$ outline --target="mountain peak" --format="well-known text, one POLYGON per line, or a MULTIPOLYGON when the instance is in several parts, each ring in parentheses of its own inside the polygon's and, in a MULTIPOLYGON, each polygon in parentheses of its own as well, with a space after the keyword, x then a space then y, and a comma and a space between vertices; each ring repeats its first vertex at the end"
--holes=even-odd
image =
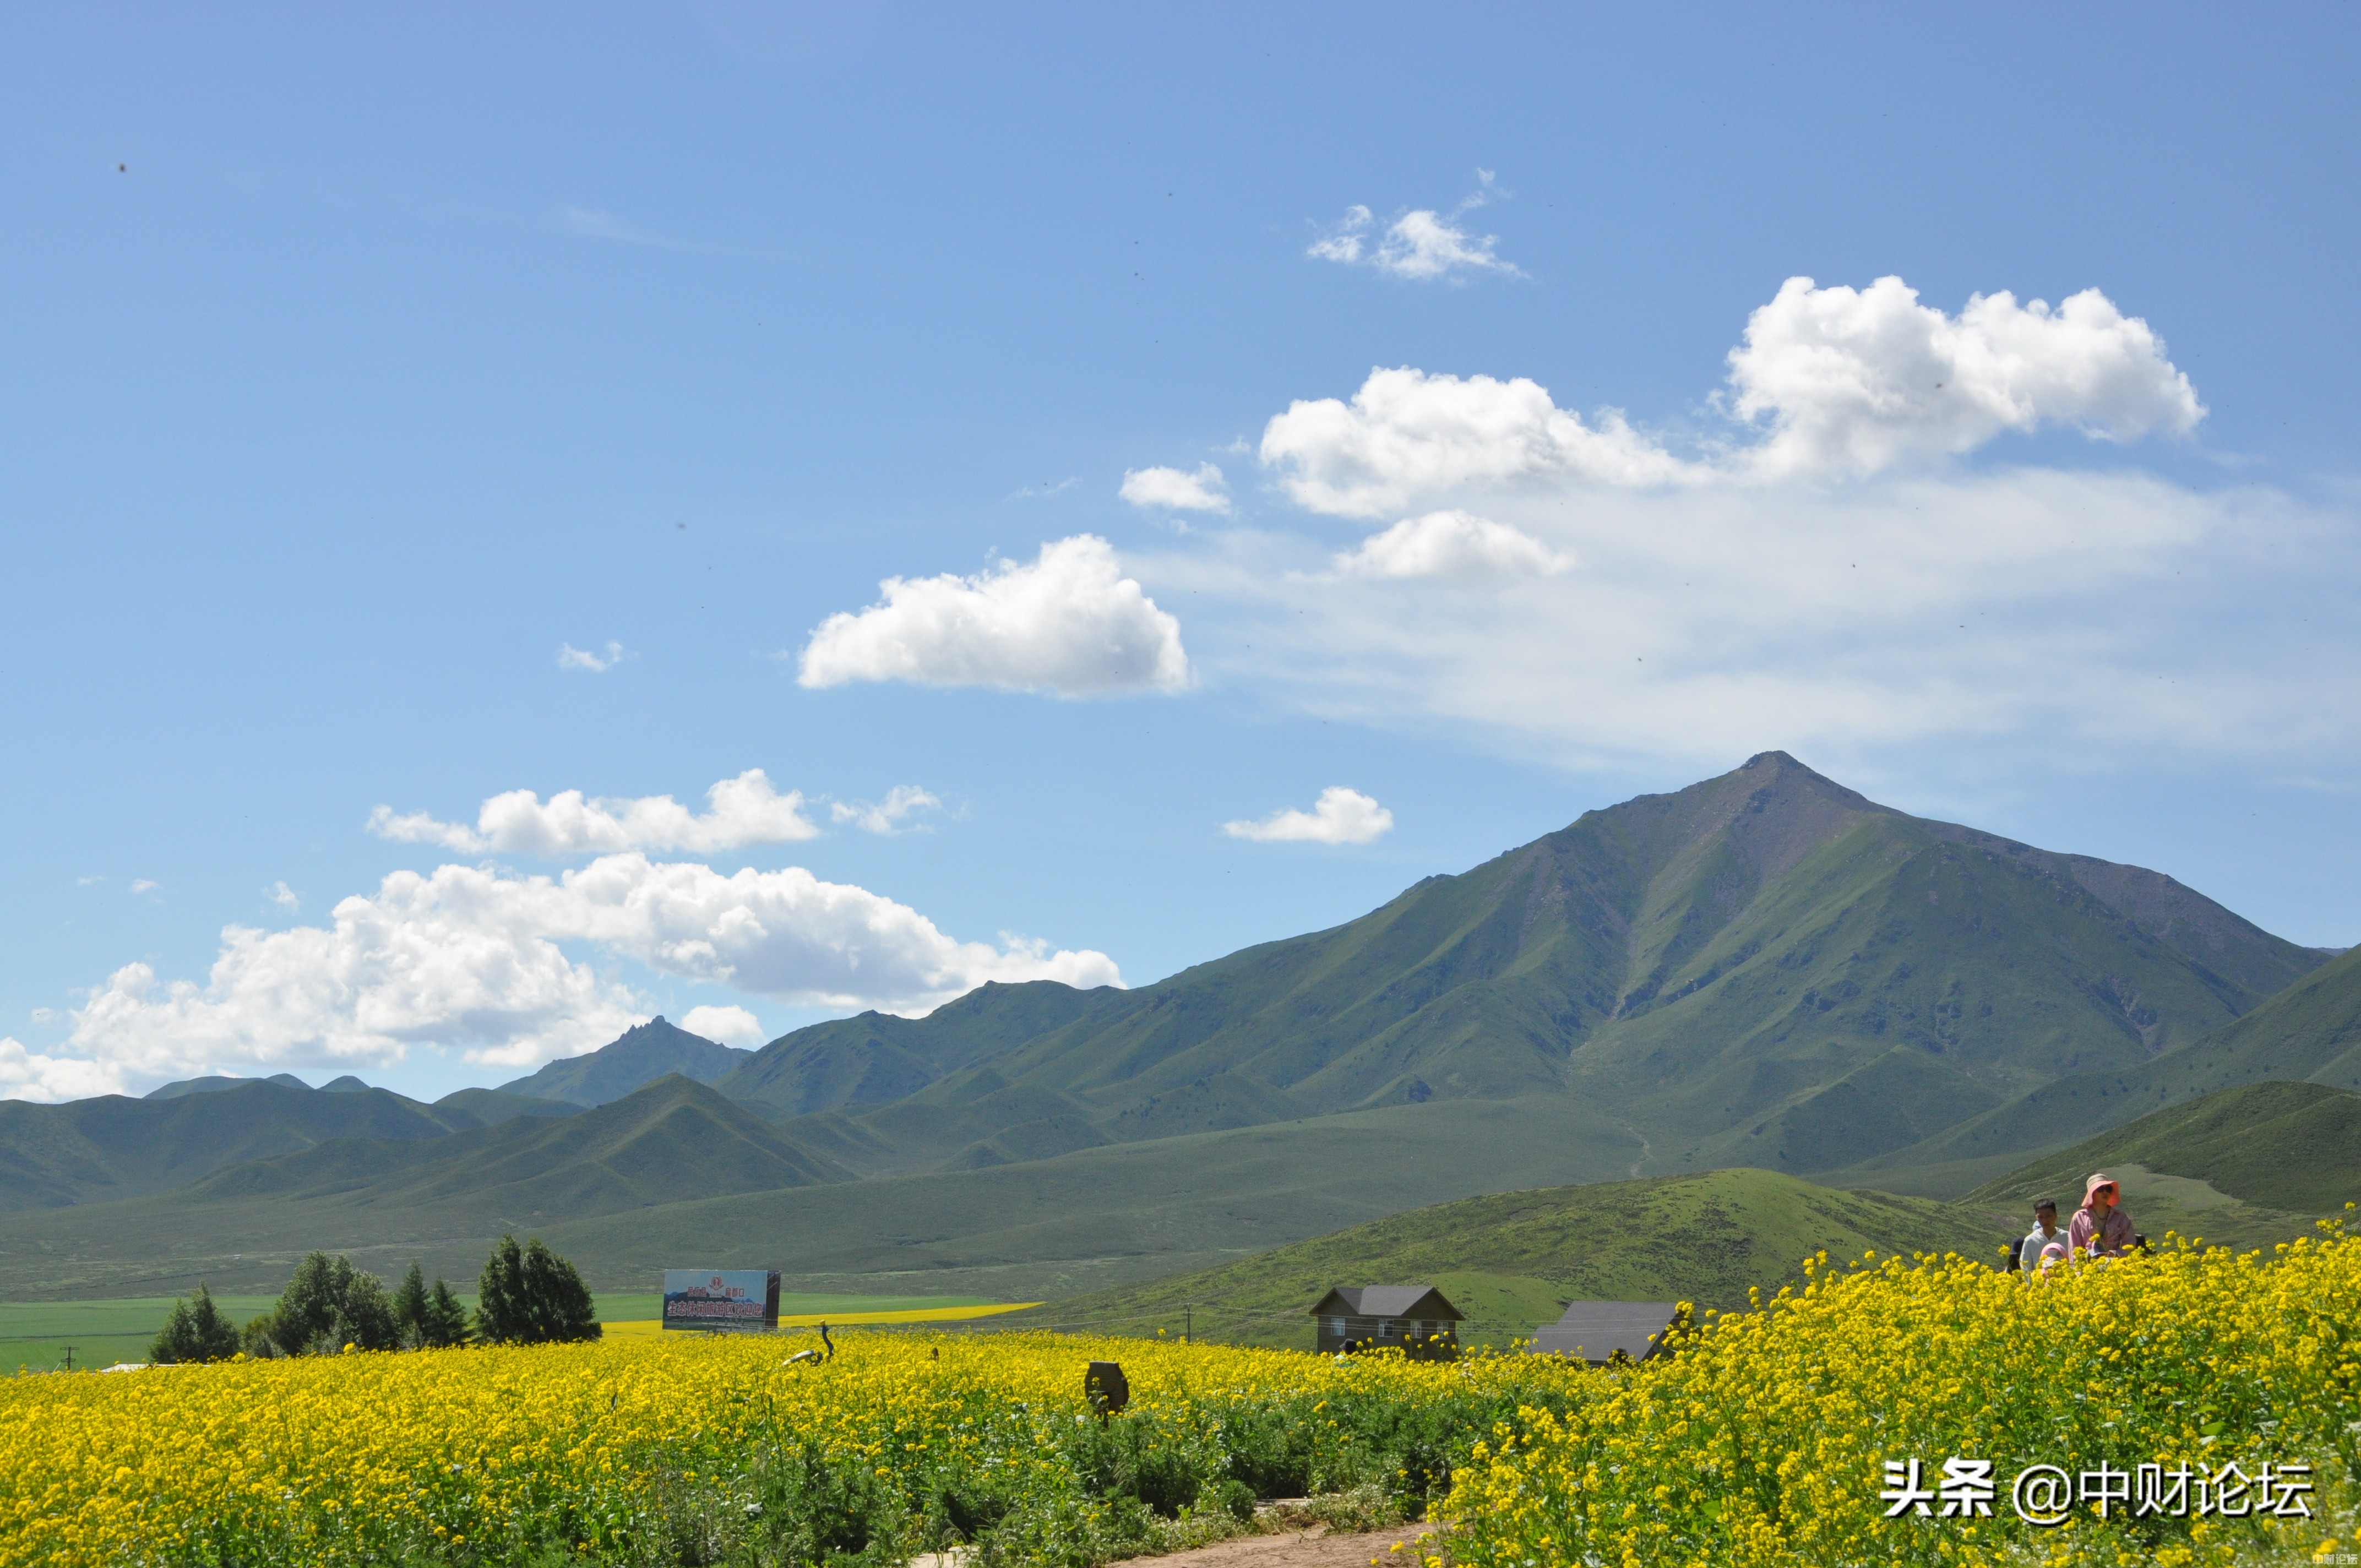
POLYGON ((677 1073, 698 1083, 710 1083, 730 1071, 752 1055, 683 1030, 660 1015, 624 1031, 617 1039, 593 1052, 552 1062, 533 1074, 500 1086, 501 1091, 593 1107, 616 1101, 668 1074, 677 1073))

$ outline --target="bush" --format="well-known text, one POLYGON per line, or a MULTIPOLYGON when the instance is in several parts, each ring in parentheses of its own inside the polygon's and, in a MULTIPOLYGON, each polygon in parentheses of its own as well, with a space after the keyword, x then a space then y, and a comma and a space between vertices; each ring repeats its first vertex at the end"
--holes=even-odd
POLYGON ((427 1288, 420 1264, 414 1261, 393 1297, 393 1310, 401 1342, 407 1348, 445 1348, 465 1344, 470 1337, 466 1312, 445 1281, 438 1277, 431 1291, 427 1288))
POLYGON ((227 1359, 240 1351, 242 1339, 236 1327, 218 1311, 206 1286, 202 1280, 193 1299, 178 1299, 150 1350, 150 1361, 159 1365, 209 1362, 227 1359))
POLYGON ((339 1353, 347 1343, 366 1351, 398 1349, 401 1336, 392 1299, 375 1277, 354 1267, 347 1258, 313 1252, 298 1266, 271 1314, 248 1325, 247 1335, 268 1343, 247 1347, 256 1354, 313 1354, 339 1353))
POLYGON ((478 1335, 489 1343, 534 1343, 597 1339, 601 1335, 591 1293, 573 1266, 533 1238, 521 1249, 512 1235, 505 1235, 487 1261, 480 1278, 476 1323, 478 1335))

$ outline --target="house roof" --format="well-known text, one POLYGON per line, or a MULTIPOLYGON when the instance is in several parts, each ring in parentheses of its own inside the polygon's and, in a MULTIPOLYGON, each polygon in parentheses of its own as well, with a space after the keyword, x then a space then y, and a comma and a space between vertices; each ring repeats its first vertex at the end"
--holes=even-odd
POLYGON ((1465 1316, 1431 1285, 1340 1287, 1332 1288, 1312 1310, 1313 1315, 1345 1315, 1378 1318, 1403 1318, 1461 1321, 1465 1316))
POLYGON ((1537 1330, 1529 1349, 1532 1354, 1580 1354, 1587 1362, 1604 1363, 1619 1349, 1636 1362, 1661 1349, 1661 1336, 1676 1313, 1676 1302, 1576 1301, 1569 1304, 1557 1324, 1537 1330))

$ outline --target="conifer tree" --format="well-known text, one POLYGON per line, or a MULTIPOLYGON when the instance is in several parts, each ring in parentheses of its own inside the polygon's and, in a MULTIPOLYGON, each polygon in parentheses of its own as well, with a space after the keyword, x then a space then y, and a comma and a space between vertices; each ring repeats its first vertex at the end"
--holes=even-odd
POLYGON ((487 1342, 532 1343, 600 1338, 591 1293, 572 1265, 534 1238, 521 1249, 511 1234, 496 1245, 481 1274, 476 1319, 478 1336, 487 1342))
POLYGON ((220 1312, 202 1280, 194 1298, 177 1300, 150 1350, 150 1361, 159 1365, 224 1360, 238 1353, 241 1342, 238 1329, 220 1312))
POLYGON ((470 1330, 466 1310, 447 1283, 438 1277, 429 1296, 422 1321, 422 1337, 428 1345, 439 1348, 465 1345, 470 1338, 470 1330))
POLYGON ((300 1263, 269 1318, 265 1335, 280 1354, 337 1354, 347 1343, 362 1350, 390 1350, 400 1346, 401 1331, 392 1299, 375 1277, 354 1267, 347 1258, 314 1252, 300 1263))
POLYGON ((414 1260, 393 1297, 393 1306, 402 1343, 413 1348, 444 1348, 466 1343, 469 1335, 465 1310, 446 1282, 438 1277, 431 1291, 426 1286, 421 1266, 414 1260))

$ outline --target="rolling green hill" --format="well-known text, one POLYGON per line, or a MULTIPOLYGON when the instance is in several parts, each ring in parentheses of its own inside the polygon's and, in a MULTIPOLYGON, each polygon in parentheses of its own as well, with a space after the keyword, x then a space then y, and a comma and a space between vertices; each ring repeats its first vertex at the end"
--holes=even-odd
POLYGON ((722 1045, 676 1027, 660 1015, 633 1027, 598 1050, 548 1063, 535 1072, 500 1086, 500 1093, 596 1107, 616 1101, 668 1074, 677 1073, 697 1082, 710 1083, 730 1074, 748 1059, 751 1053, 722 1045))
POLYGON ((1934 1202, 1871 1192, 1839 1192, 1774 1172, 1732 1169, 1702 1175, 1510 1192, 1422 1208, 1210 1269, 1060 1301, 998 1323, 1056 1322, 1124 1334, 1181 1333, 1185 1318, 1197 1338, 1310 1348, 1312 1339, 1308 1310, 1331 1286, 1434 1283, 1470 1318, 1462 1343, 1502 1343, 1552 1321, 1570 1299, 1693 1300, 1700 1307, 1742 1308, 1750 1286, 1771 1288, 1795 1277, 1801 1258, 1822 1248, 1848 1261, 1864 1252, 1954 1251, 1985 1257, 2005 1240, 1988 1225, 1934 1202))
POLYGON ((2122 1183, 2125 1206, 2153 1244, 2169 1230, 2245 1248, 2306 1234, 2316 1218, 2341 1212, 2345 1203, 2361 1199, 2361 1095, 2315 1083, 2270 1081, 2226 1089, 2149 1113, 2065 1150, 2041 1157, 1962 1197, 1959 1206, 2025 1214, 2036 1197, 2054 1197, 2067 1212, 2079 1202, 2088 1173, 2103 1169, 2122 1183))
POLYGON ((2152 1060, 2126 1067, 2067 1074, 2016 1101, 1846 1174, 1851 1179, 1880 1184, 1909 1170, 1949 1169, 1981 1174, 1952 1188, 1968 1187, 2015 1165, 2033 1150, 2070 1143, 2154 1112, 2229 1086, 2275 1080, 2301 1080, 2361 1090, 2361 948, 2337 956, 2226 1026, 2152 1060))
MULTIPOLYGON (((223 1076, 209 1076, 165 1083, 146 1093, 142 1098, 152 1101, 172 1099, 196 1093, 216 1092, 238 1087, 254 1080, 223 1076)), ((269 1074, 264 1080, 292 1089, 309 1089, 310 1085, 292 1073, 269 1074)))
MULTIPOLYGON (((258 1082, 167 1100, 0 1110, 1 1291, 62 1296, 205 1276, 220 1288, 284 1277, 284 1261, 315 1245, 469 1268, 502 1229, 532 1229, 572 1251, 602 1288, 638 1287, 665 1265, 779 1266, 815 1289, 1053 1297, 1222 1263, 1420 1205, 1513 1189, 1751 1167, 1806 1175, 1879 1161, 1907 1167, 2000 1108, 2044 1103, 2056 1076, 2136 1075, 2213 1047, 2256 1056, 2301 1036, 2334 1061, 2343 973, 2156 872, 2049 852, 1881 807, 1775 751, 1692 788, 1611 806, 1458 876, 1433 876, 1345 926, 1246 949, 1135 991, 991 984, 915 1021, 869 1014, 793 1032, 749 1056, 653 1022, 600 1051, 428 1108, 374 1089, 335 1093, 258 1082), (716 1081, 634 1081, 677 1058, 716 1081), (573 1099, 608 1103, 554 1120, 573 1099)), ((1993 1175, 2092 1127, 2070 1109, 2058 1130, 2021 1114, 1992 1146, 1947 1154, 1993 1175)))
POLYGON ((233 1169, 183 1191, 101 1206, 0 1217, 0 1299, 55 1299, 184 1289, 203 1277, 218 1289, 277 1288, 296 1258, 313 1247, 342 1251, 381 1273, 419 1257, 429 1270, 470 1277, 502 1230, 539 1234, 581 1266, 598 1290, 641 1289, 664 1266, 781 1267, 805 1290, 1044 1299, 1227 1260, 1404 1209, 1481 1191, 1625 1176, 1641 1153, 1635 1139, 1565 1096, 1509 1102, 1441 1102, 1077 1152, 1059 1158, 964 1171, 762 1190, 736 1188, 735 1143, 703 1133, 634 1173, 630 1192, 610 1187, 618 1137, 583 1135, 674 1102, 743 1136, 785 1134, 677 1078, 613 1105, 555 1123, 456 1135, 444 1146, 354 1143, 233 1169), (598 1211, 577 1189, 597 1181, 612 1205, 598 1211), (497 1161, 511 1179, 477 1183, 497 1161), (677 1199, 637 1207, 633 1192, 677 1199), (481 1164, 449 1157, 472 1146, 481 1164))
POLYGON ((0 1210, 23 1210, 98 1202, 174 1189, 229 1165, 303 1149, 337 1137, 398 1142, 442 1139, 458 1127, 482 1124, 482 1111, 470 1106, 447 1113, 382 1090, 335 1094, 255 1079, 215 1091, 145 1101, 108 1095, 55 1106, 0 1101, 0 1210))
POLYGON ((1689 789, 1614 806, 1461 875, 1427 878, 1373 913, 1334 929, 1250 948, 1132 992, 1071 992, 1051 985, 986 988, 925 1020, 847 1019, 774 1040, 718 1087, 773 1115, 824 1111, 859 1124, 871 1142, 863 1170, 913 1171, 1024 1160, 1093 1146, 1433 1100, 1574 1094, 1612 1112, 1647 1143, 1646 1168, 1661 1172, 1737 1165, 1824 1172, 1917 1144, 2070 1071, 2130 1069, 2217 1029, 2320 963, 2321 954, 2275 938, 2167 877, 1909 817, 1873 804, 1775 751, 1689 789))

